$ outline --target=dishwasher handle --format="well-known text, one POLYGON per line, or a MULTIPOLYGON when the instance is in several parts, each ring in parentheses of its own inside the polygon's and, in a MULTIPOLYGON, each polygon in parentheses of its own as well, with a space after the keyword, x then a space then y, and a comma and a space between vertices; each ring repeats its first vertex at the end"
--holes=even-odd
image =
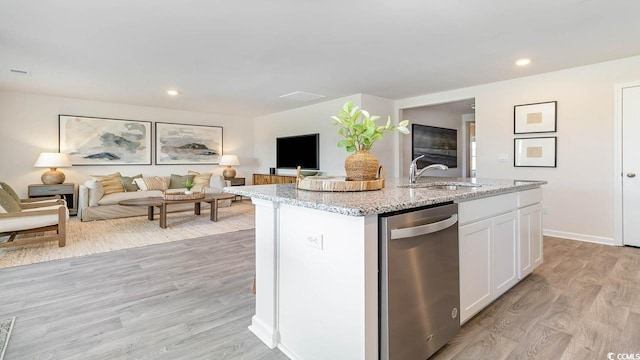
POLYGON ((458 219, 457 213, 452 215, 452 216, 444 220, 433 223, 412 227, 395 229, 391 230, 390 238, 391 240, 400 239, 425 235, 441 231, 457 223, 458 219))

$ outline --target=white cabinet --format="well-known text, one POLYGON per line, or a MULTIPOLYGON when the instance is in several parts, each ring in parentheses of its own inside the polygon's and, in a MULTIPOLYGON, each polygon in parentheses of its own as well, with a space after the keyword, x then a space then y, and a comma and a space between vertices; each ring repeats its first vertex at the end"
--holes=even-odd
POLYGON ((517 268, 518 261, 517 250, 517 233, 516 212, 514 211, 493 218, 493 223, 494 231, 492 241, 492 292, 493 300, 501 295, 517 283, 519 281, 517 268))
POLYGON ((522 279, 532 272, 532 270, 543 262, 543 257, 542 222, 542 207, 539 203, 518 209, 519 254, 518 278, 522 279))
POLYGON ((460 275, 460 294, 461 322, 464 322, 489 304, 518 282, 517 257, 516 215, 514 210, 510 212, 468 224, 459 227, 460 275))
POLYGON ((462 322, 482 309, 491 302, 491 240, 493 233, 493 221, 489 219, 459 227, 459 250, 460 282, 460 317, 462 322))

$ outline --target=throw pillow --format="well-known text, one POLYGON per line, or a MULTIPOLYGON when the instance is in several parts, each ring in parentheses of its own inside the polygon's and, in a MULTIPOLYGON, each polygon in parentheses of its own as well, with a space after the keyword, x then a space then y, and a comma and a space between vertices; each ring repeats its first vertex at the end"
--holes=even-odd
POLYGON ((201 173, 194 171, 189 170, 187 174, 194 175, 192 182, 193 180, 194 184, 194 189, 199 190, 203 188, 209 188, 210 184, 210 180, 212 176, 212 173, 201 173))
POLYGON ((118 172, 112 174, 106 175, 90 175, 93 179, 99 181, 103 187, 104 195, 121 192, 125 191, 123 186, 120 181, 120 177, 123 176, 118 172))
POLYGON ((4 182, 0 182, 0 188, 6 191, 15 201, 19 203, 21 202, 19 197, 15 191, 6 183, 4 182))
POLYGON ((210 187, 221 191, 223 188, 227 186, 227 184, 223 177, 224 176, 219 175, 217 176, 212 176, 210 182, 210 187))
POLYGON ((21 211, 21 207, 19 203, 15 201, 15 200, 4 188, 0 190, 0 206, 5 213, 13 213, 21 211))
POLYGON ((142 191, 155 190, 159 190, 163 191, 167 189, 167 184, 163 178, 158 176, 152 177, 146 177, 138 178, 134 179, 134 181, 142 191))
POLYGON ((171 189, 181 189, 186 187, 184 183, 188 180, 192 182, 193 182, 194 175, 181 175, 171 174, 169 186, 168 188, 171 189))
POLYGON ((142 178, 142 173, 131 177, 123 176, 119 179, 124 188, 125 192, 135 192, 141 190, 138 186, 134 181, 134 179, 141 178, 142 178))
POLYGON ((96 180, 92 179, 87 181, 83 184, 88 188, 89 196, 88 200, 90 207, 97 206, 99 205, 98 202, 104 195, 104 191, 102 186, 100 182, 96 180))

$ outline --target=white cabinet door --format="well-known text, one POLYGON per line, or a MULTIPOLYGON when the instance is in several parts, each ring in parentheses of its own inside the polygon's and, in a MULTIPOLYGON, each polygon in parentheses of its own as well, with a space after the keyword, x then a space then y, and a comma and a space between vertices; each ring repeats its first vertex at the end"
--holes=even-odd
POLYGON ((494 218, 493 219, 492 255, 491 263, 492 267, 493 291, 492 296, 494 299, 501 295, 518 282, 517 237, 517 232, 516 211, 511 212, 494 218))
POLYGON ((533 269, 534 269, 543 262, 543 251, 542 218, 542 204, 537 204, 532 206, 531 207, 530 233, 531 241, 531 253, 533 265, 533 269))
POLYGON ((543 245, 541 229, 542 229, 542 207, 540 203, 525 207, 518 210, 518 222, 519 254, 518 277, 522 279, 532 272, 532 270, 543 262, 543 245))
POLYGON ((486 306, 492 301, 491 286, 491 241, 493 229, 493 223, 492 218, 467 225, 461 226, 459 230, 460 286, 460 305, 461 309, 460 318, 462 323, 486 306))

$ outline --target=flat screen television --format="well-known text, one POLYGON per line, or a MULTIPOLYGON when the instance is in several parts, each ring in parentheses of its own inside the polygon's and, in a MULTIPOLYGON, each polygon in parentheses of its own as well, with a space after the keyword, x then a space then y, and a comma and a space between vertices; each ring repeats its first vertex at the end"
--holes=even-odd
POLYGON ((312 134, 284 137, 278 137, 276 140, 276 167, 282 169, 294 169, 301 165, 301 169, 319 170, 319 134, 312 134))

